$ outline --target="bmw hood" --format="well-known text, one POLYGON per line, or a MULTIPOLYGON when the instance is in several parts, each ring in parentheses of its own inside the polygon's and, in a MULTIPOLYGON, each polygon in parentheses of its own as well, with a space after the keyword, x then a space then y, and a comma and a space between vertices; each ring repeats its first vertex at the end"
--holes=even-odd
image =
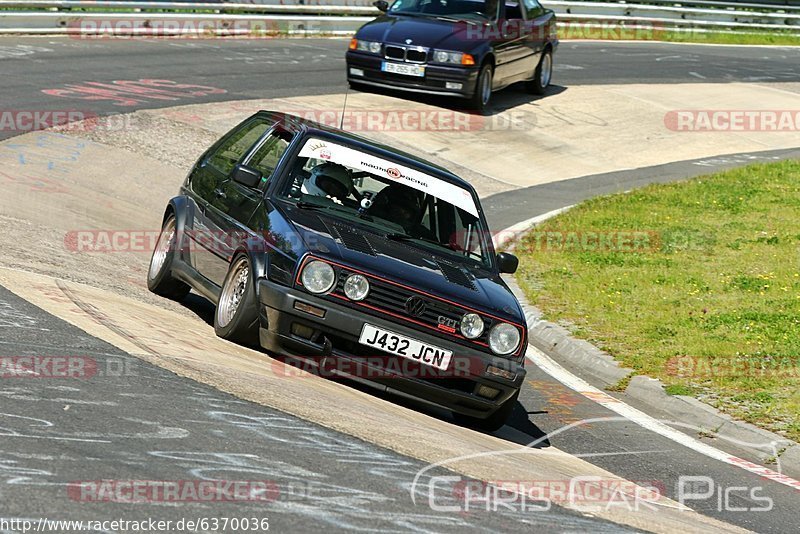
POLYGON ((356 38, 370 41, 417 46, 467 52, 474 48, 478 43, 474 37, 477 26, 471 22, 466 21, 460 22, 440 20, 433 18, 384 15, 362 26, 356 34, 356 38))

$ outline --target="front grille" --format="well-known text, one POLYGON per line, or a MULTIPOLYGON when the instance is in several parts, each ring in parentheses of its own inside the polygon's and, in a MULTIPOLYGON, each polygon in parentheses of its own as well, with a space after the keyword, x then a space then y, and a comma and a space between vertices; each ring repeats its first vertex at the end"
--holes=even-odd
MULTIPOLYGON (((484 334, 476 340, 472 341, 461 338, 440 328, 440 318, 449 319, 452 324, 459 325, 464 314, 469 310, 428 297, 415 291, 398 286, 370 277, 370 291, 363 303, 395 315, 409 321, 413 320, 422 323, 430 329, 434 330, 442 337, 473 347, 475 341, 486 343, 486 338, 492 320, 486 319, 486 326, 484 334), (406 303, 411 297, 416 297, 425 301, 425 311, 419 316, 410 316, 406 309, 406 303)), ((343 288, 344 281, 349 273, 347 270, 343 269, 336 288, 333 294, 344 295, 343 288)))
POLYGON ((425 50, 414 49, 410 49, 406 51, 406 61, 414 63, 425 63, 427 59, 427 54, 425 50))
POLYGON ((386 58, 396 60, 412 63, 426 63, 429 49, 421 47, 407 47, 396 45, 386 45, 384 54, 386 58))
POLYGON ((403 61, 405 60, 405 50, 403 47, 395 46, 386 46, 385 51, 385 57, 389 59, 395 59, 403 61))

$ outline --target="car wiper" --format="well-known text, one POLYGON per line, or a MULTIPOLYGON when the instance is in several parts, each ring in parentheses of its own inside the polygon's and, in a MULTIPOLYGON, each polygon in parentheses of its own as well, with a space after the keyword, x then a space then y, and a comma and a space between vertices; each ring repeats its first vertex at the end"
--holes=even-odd
POLYGON ((326 209, 327 206, 320 205, 309 202, 303 201, 298 201, 293 204, 298 208, 303 209, 326 209))
POLYGON ((412 236, 407 234, 399 233, 390 233, 385 236, 388 240, 399 241, 421 241, 437 245, 437 246, 445 248, 441 243, 435 240, 429 238, 418 236, 420 237, 412 236))

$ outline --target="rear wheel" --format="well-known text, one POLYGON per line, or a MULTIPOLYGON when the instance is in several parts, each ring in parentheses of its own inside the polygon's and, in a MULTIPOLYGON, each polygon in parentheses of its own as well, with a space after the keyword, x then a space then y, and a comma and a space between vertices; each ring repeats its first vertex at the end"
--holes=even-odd
POLYGON ((456 422, 461 425, 484 431, 491 432, 498 430, 503 427, 511 415, 516 405, 519 394, 519 389, 515 394, 500 407, 488 417, 484 419, 453 413, 453 416, 456 422))
POLYGON ((171 214, 164 222, 150 262, 147 278, 148 289, 152 292, 161 296, 176 300, 182 300, 190 291, 190 287, 182 281, 175 279, 172 275, 172 265, 176 247, 177 237, 175 216, 171 214))
POLYGON ((487 110, 491 99, 493 80, 493 70, 491 64, 484 64, 480 71, 476 84, 475 91, 470 101, 470 107, 482 113, 487 110))
POLYGON ((552 50, 547 49, 543 54, 534 72, 533 80, 526 82, 526 84, 528 91, 537 95, 544 95, 550 84, 552 78, 553 60, 552 50))
POLYGON ((215 333, 221 338, 244 345, 257 345, 258 341, 258 311, 257 311, 252 269, 247 254, 241 253, 234 258, 224 281, 214 316, 214 323, 215 333))

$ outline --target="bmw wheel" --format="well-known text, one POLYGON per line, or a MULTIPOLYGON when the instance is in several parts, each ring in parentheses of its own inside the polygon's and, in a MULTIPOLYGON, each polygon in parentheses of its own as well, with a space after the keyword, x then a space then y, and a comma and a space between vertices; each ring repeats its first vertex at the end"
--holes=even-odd
POLYGON ((484 64, 480 71, 476 84, 475 91, 470 101, 470 107, 482 113, 487 111, 492 94, 493 76, 493 70, 491 64, 484 64))
POLYGON ((529 91, 533 94, 540 95, 544 95, 551 82, 553 66, 553 57, 551 49, 547 49, 542 55, 541 59, 534 72, 533 79, 526 84, 529 91))
POLYGON ((241 253, 234 258, 224 281, 214 316, 214 325, 215 333, 221 338, 244 345, 258 345, 258 316, 252 270, 247 254, 241 253))
POLYGON ((163 225, 151 259, 147 277, 147 284, 150 291, 161 296, 176 300, 182 300, 190 291, 190 286, 172 276, 172 266, 177 240, 176 221, 175 216, 170 214, 163 225))

